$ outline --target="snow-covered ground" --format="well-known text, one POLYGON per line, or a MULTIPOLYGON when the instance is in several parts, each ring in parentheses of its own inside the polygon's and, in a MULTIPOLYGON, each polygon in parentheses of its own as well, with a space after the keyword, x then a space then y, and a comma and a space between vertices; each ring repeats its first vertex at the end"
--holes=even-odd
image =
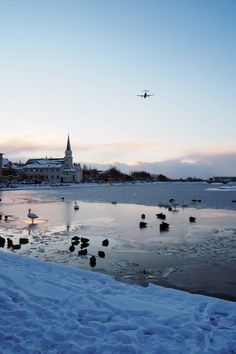
POLYGON ((186 288, 186 282, 191 283, 194 289, 217 294, 235 295, 235 244, 236 226, 235 209, 236 191, 234 187, 224 188, 202 184, 156 184, 101 186, 76 186, 57 188, 22 190, 0 191, 0 212, 3 216, 0 226, 0 236, 12 239, 14 243, 23 236, 29 239, 29 244, 14 252, 21 253, 21 257, 4 248, 0 255, 0 354, 95 353, 194 353, 216 353, 229 354, 236 353, 236 302, 227 301, 165 288, 147 283, 159 283, 168 286, 167 281, 180 288, 186 288), (88 256, 80 258, 68 250, 72 237, 77 234, 92 238, 88 256), (123 280, 138 277, 138 282, 149 286, 143 287, 117 282, 114 278, 97 273, 114 266, 120 272, 123 264, 123 280), (170 231, 164 234, 159 233, 155 212, 165 212, 171 226, 170 231), (106 258, 97 258, 97 268, 89 268, 89 256, 100 249, 106 252, 106 258), (26 215, 30 207, 41 216, 34 226, 30 225, 26 215), (145 212, 148 227, 141 231, 138 227, 141 212, 145 212), (168 204, 171 198, 175 198, 177 211, 169 212, 163 205, 168 204), (197 222, 193 224, 188 222, 189 212, 197 216, 197 222), (109 238, 109 247, 101 249, 101 240, 109 238), (80 210, 75 212, 73 207, 75 199, 79 202, 80 210), (43 262, 29 258, 36 257, 52 262, 43 262), (4 222, 4 215, 9 215, 9 219, 4 222), (68 265, 57 265, 54 261, 68 265), (115 205, 110 201, 118 201, 115 205))
POLYGON ((0 280, 1 293, 0 298, 0 354, 45 354, 49 353, 74 354, 92 353, 103 354, 155 353, 166 354, 180 353, 193 354, 201 353, 231 354, 236 353, 236 303, 200 295, 194 295, 176 290, 150 285, 146 288, 121 283, 108 276, 89 271, 84 271, 69 267, 30 259, 11 254, 1 253, 0 262, 1 269, 0 280))

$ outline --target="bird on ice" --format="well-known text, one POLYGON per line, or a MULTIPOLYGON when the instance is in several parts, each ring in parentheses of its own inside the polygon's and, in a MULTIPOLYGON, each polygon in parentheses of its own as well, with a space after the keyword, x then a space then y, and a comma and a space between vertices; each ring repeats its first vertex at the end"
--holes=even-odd
POLYGON ((34 219, 38 218, 38 216, 34 213, 31 212, 31 208, 30 210, 29 208, 28 215, 27 214, 28 218, 30 218, 32 222, 33 223, 34 223, 34 219))

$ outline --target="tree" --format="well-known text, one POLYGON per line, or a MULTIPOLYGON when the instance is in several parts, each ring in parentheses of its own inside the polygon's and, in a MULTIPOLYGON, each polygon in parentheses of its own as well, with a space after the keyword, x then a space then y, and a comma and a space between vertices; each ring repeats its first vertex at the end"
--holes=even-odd
POLYGON ((145 171, 133 171, 132 173, 131 171, 131 176, 133 180, 144 181, 151 181, 152 179, 151 174, 145 171))
POLYGON ((170 181, 170 179, 166 176, 162 174, 159 174, 158 176, 158 180, 163 182, 170 181))

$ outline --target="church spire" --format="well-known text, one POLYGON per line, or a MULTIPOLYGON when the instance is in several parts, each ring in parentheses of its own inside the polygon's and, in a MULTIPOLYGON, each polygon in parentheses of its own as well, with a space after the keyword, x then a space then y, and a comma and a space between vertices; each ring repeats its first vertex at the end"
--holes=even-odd
POLYGON ((69 169, 67 168, 72 168, 73 166, 73 160, 71 147, 70 142, 69 134, 68 133, 67 146, 65 151, 64 164, 64 168, 69 169))
POLYGON ((67 146, 66 150, 68 151, 71 151, 71 148, 69 135, 68 133, 67 146))

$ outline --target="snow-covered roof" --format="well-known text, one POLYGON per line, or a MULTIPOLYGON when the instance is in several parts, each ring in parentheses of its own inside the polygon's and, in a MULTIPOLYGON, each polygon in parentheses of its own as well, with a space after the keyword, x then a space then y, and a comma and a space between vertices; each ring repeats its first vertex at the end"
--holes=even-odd
POLYGON ((15 170, 22 170, 24 166, 24 164, 20 163, 13 163, 12 165, 12 169, 15 170))
POLYGON ((62 158, 54 158, 46 159, 48 158, 44 158, 42 159, 31 159, 26 162, 25 167, 28 168, 60 168, 62 165, 64 161, 64 159, 62 158))
POLYGON ((3 158, 2 161, 2 165, 3 169, 5 167, 7 167, 7 166, 10 162, 7 158, 3 158))

